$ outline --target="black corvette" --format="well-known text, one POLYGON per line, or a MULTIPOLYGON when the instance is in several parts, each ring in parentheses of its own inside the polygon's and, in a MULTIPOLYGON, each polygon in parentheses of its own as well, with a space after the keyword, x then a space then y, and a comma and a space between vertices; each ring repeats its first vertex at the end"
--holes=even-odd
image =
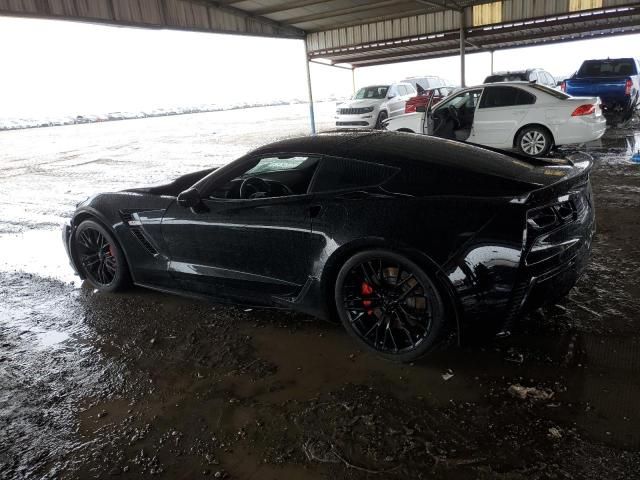
POLYGON ((448 328, 459 332, 465 322, 509 321, 525 310, 560 298, 574 285, 588 258, 594 229, 594 215, 589 178, 590 161, 540 160, 425 136, 386 132, 330 134, 286 140, 264 146, 223 167, 185 175, 166 185, 99 194, 80 204, 63 233, 66 248, 76 272, 101 291, 115 291, 132 283, 166 292, 199 296, 240 304, 290 308, 324 318, 339 318, 347 329, 363 346, 393 360, 409 361, 427 352, 448 328))

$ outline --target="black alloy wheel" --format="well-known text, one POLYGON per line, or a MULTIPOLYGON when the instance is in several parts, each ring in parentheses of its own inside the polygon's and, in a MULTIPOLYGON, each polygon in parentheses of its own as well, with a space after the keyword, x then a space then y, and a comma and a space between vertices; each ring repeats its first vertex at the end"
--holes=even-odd
POLYGON ((108 292, 117 290, 127 285, 129 281, 129 276, 125 258, 119 246, 112 236, 106 229, 96 222, 91 220, 86 220, 79 225, 75 232, 75 250, 79 265, 89 282, 97 289, 108 292))
POLYGON ((371 250, 357 254, 344 264, 338 275, 335 287, 336 307, 341 320, 348 332, 353 336, 367 349, 392 360, 401 361, 413 361, 429 351, 440 337, 444 323, 444 309, 441 296, 429 276, 416 264, 405 257, 394 252, 382 250, 371 250))
POLYGON ((383 125, 384 121, 388 118, 388 115, 386 111, 381 111, 378 116, 377 119, 376 124, 374 128, 379 130, 383 129, 383 125))

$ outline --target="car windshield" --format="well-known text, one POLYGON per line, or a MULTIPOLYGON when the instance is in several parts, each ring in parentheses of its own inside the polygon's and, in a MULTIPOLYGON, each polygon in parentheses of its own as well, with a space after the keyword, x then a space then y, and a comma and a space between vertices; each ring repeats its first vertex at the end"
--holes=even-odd
POLYGON ((527 81, 528 79, 526 72, 513 72, 515 73, 490 75, 485 79, 484 83, 492 83, 514 81, 527 81))
POLYGON ((528 85, 532 88, 541 91, 550 95, 558 99, 564 100, 565 99, 570 98, 570 95, 560 91, 536 83, 528 85))
POLYGON ((585 61, 578 72, 578 77, 596 77, 622 75, 631 75, 635 74, 635 70, 633 62, 631 59, 620 59, 616 60, 599 60, 585 61))
POLYGON ((299 157, 281 157, 263 158, 252 168, 245 173, 245 175, 251 175, 296 169, 302 165, 306 161, 310 158, 305 156, 301 156, 299 157))
POLYGON ((354 99, 382 99, 386 97, 389 86, 370 86, 362 88, 354 95, 354 99))

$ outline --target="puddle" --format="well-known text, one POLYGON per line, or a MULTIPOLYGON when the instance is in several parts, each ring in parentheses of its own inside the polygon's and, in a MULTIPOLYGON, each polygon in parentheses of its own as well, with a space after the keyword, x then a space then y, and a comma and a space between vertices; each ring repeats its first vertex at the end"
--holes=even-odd
POLYGON ((71 336, 67 333, 58 331, 48 331, 44 332, 38 332, 37 337, 41 348, 49 348, 57 346, 62 343, 68 340, 71 336))

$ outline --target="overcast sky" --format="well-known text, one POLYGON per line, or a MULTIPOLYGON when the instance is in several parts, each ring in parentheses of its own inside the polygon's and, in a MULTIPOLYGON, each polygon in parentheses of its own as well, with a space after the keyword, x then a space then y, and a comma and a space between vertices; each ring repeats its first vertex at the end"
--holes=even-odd
MULTIPOLYGON (((303 44, 299 41, 175 31, 134 29, 68 22, 0 17, 0 117, 35 117, 51 115, 132 111, 177 105, 220 104, 306 98, 303 44)), ((496 70, 542 67, 558 77, 574 72, 584 59, 629 56, 640 56, 640 34, 496 52, 493 60, 496 70)), ((459 83, 459 58, 451 58, 405 63, 356 70, 356 85, 394 81, 409 76, 435 74, 459 83)), ((346 96, 352 92, 351 72, 312 64, 315 98, 325 98, 330 95, 346 96)), ((467 55, 467 85, 479 83, 490 71, 489 53, 467 55)))

